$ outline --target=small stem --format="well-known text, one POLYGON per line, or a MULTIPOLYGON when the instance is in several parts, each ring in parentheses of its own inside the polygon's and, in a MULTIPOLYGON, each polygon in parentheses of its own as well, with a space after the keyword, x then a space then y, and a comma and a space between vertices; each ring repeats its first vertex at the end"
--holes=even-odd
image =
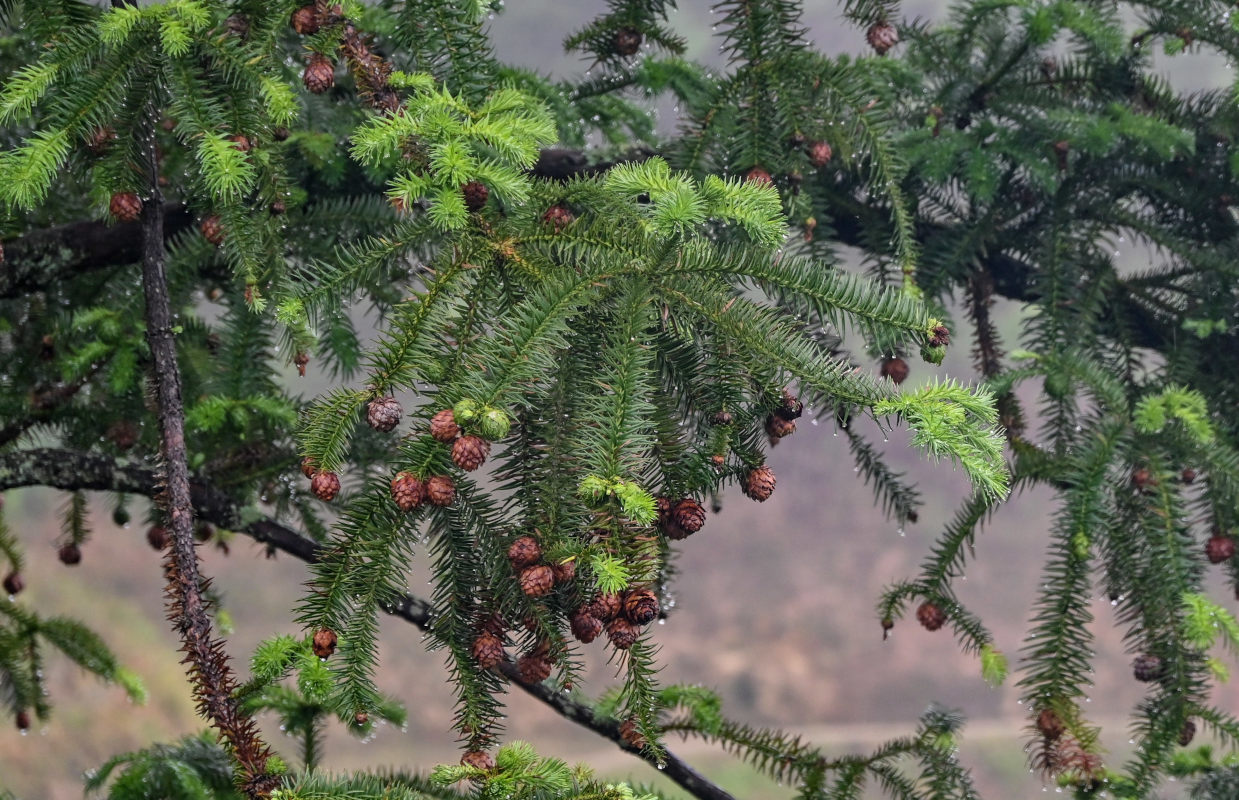
POLYGON ((304 770, 307 774, 313 772, 316 766, 318 758, 318 739, 317 720, 312 720, 306 727, 303 744, 303 760, 304 770))

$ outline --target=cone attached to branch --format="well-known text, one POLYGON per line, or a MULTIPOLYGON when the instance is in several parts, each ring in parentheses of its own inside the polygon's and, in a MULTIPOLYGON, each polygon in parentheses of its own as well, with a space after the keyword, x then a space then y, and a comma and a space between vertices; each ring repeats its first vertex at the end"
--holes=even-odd
POLYGON ((776 478, 772 469, 766 465, 761 465, 749 471, 746 475, 743 490, 746 496, 759 502, 763 502, 770 498, 775 488, 776 478))
POLYGON ((537 541, 531 536, 526 535, 518 538, 510 545, 508 552, 508 558, 514 569, 522 569, 534 565, 541 559, 542 551, 537 541))
POLYGON ((450 409, 445 409, 435 414, 431 419, 429 429, 431 436, 441 442, 451 444, 456 440, 460 433, 460 429, 455 420, 454 412, 450 409))
POLYGON ((315 473, 311 480, 311 490, 316 497, 326 502, 332 501, 339 493, 341 486, 340 478, 333 472, 320 471, 315 473))
POLYGON ((522 591, 530 597, 540 597, 549 594, 554 586, 554 573, 551 567, 544 565, 529 566, 520 572, 519 581, 522 591))
POLYGON ((455 486, 451 476, 437 475, 429 478, 426 482, 427 499, 434 505, 442 507, 450 506, 455 498, 455 486))
POLYGON ((399 472, 391 483, 391 494, 396 504, 402 511, 407 512, 414 510, 425 501, 427 493, 426 484, 410 472, 399 472))
POLYGON ((456 439, 452 446, 452 459, 460 468, 466 471, 472 471, 478 469, 485 461, 490 452, 491 445, 487 440, 475 435, 467 435, 456 439))
POLYGON ((474 641, 471 648, 471 653, 474 659, 482 669, 489 669, 495 667, 504 660, 505 654, 502 639, 491 631, 483 631, 474 641))
POLYGON ((379 432, 390 432, 398 426, 403 416, 403 411, 399 402, 393 397, 382 397, 370 401, 367 406, 367 422, 370 427, 379 432))
POLYGON ((647 588, 629 589, 623 597, 623 609, 625 617, 636 626, 643 626, 655 620, 659 613, 659 604, 656 596, 653 591, 647 588))

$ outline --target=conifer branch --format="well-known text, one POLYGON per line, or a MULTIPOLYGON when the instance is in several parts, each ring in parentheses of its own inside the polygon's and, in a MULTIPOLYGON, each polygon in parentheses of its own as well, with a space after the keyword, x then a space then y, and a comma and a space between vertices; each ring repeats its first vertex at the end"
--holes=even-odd
MULTIPOLYGON (((163 491, 157 472, 141 465, 120 463, 105 455, 51 448, 22 450, 0 454, 0 491, 30 486, 45 486, 68 490, 112 491, 154 497, 163 491)), ((308 563, 316 563, 326 552, 326 548, 278 520, 264 515, 254 519, 251 512, 238 508, 230 497, 206 483, 194 482, 189 487, 197 517, 224 529, 242 533, 258 542, 308 563)), ((614 742, 618 747, 655 766, 654 759, 622 738, 619 722, 600 714, 592 707, 547 684, 523 682, 514 662, 506 659, 497 669, 511 682, 570 721, 614 742)), ((699 800, 735 800, 723 790, 670 750, 664 749, 662 772, 699 800)), ((427 600, 408 594, 399 594, 382 605, 384 612, 430 632, 435 611, 427 600)))

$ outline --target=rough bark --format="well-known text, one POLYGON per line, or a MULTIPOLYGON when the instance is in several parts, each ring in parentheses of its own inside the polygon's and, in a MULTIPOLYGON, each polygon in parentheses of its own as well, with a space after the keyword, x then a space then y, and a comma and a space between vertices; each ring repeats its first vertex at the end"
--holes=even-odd
POLYGON ((146 336, 153 364, 162 469, 162 490, 155 497, 156 504, 162 509, 170 539, 165 559, 167 614, 181 638, 187 669, 200 714, 206 718, 225 740, 240 769, 239 787, 249 798, 265 798, 279 785, 279 777, 267 773, 268 747, 260 740, 255 722, 241 711, 233 694, 236 684, 221 641, 215 638, 203 594, 204 580, 200 574, 194 535, 194 511, 190 487, 184 425, 184 408, 166 271, 162 200, 158 185, 154 135, 148 131, 144 145, 150 179, 149 192, 140 221, 142 233, 142 283, 145 299, 146 336))

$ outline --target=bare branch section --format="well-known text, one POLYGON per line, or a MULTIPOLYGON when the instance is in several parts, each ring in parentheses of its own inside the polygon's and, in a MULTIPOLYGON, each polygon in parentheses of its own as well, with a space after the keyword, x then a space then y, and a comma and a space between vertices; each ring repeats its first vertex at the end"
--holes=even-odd
MULTIPOLYGON (((154 470, 139 465, 119 463, 108 456, 47 447, 0 454, 0 491, 24 487, 41 486, 65 490, 91 490, 127 493, 153 497, 162 490, 154 470)), ((244 516, 227 495, 203 483, 191 481, 189 488, 192 504, 198 518, 224 529, 243 533, 258 542, 308 563, 318 560, 322 546, 299 532, 268 516, 243 522, 244 516)), ((590 706, 543 685, 523 682, 514 664, 506 660, 498 668, 511 682, 567 719, 612 741, 620 748, 653 765, 654 760, 624 741, 621 736, 618 722, 599 715, 590 706)), ((712 782, 671 751, 666 751, 663 773, 693 796, 702 800, 734 800, 733 796, 712 782)), ((428 630, 432 619, 432 606, 426 600, 407 594, 383 610, 424 630, 428 630)))
MULTIPOLYGON (((81 274, 136 263, 142 256, 142 223, 138 222, 109 225, 101 221, 80 221, 31 231, 20 237, 4 243, 6 269, 0 270, 0 299, 13 299, 38 291, 45 291, 81 274)), ((191 214, 181 204, 165 204, 162 208, 163 219, 162 230, 166 240, 192 225, 191 214)))
POLYGON ((144 142, 150 175, 149 187, 151 196, 142 213, 142 282, 146 304, 147 339, 153 361, 162 466, 162 490, 153 496, 156 504, 163 510, 171 540, 164 560, 168 617, 181 637, 189 675, 199 711, 224 738, 240 768, 240 789, 250 798, 266 798, 279 784, 281 778, 267 772, 269 749, 261 740, 254 720, 242 712, 233 694, 236 685, 221 641, 215 638, 203 594, 204 582, 200 574, 194 536, 194 511, 190 488, 184 425, 184 408, 166 272, 162 198, 158 185, 153 122, 144 142))

